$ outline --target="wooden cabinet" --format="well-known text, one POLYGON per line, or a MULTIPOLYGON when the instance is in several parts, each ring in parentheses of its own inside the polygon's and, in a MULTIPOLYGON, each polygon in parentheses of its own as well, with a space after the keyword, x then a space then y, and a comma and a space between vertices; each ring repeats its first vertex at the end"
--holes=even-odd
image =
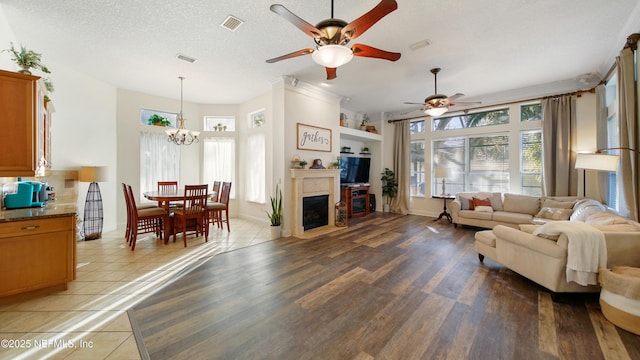
POLYGON ((47 134, 51 116, 45 119, 44 88, 39 81, 40 77, 0 70, 0 116, 2 120, 2 131, 0 131, 0 177, 34 176, 41 158, 47 159, 49 154, 45 146, 46 142, 45 134, 47 134))
POLYGON ((348 217, 359 217, 368 215, 370 213, 369 186, 363 185, 350 185, 341 187, 341 199, 347 206, 347 211, 348 217))
POLYGON ((0 222, 0 296, 6 296, 43 288, 59 285, 64 285, 64 289, 67 290, 67 283, 75 278, 76 261, 75 215, 59 217, 35 219, 31 220, 0 222))

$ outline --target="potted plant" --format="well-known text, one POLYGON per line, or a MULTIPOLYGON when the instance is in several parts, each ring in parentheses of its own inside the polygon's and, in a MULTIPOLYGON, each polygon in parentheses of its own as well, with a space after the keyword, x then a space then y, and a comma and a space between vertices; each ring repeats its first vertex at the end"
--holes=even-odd
POLYGON ((398 189, 398 184, 393 171, 388 168, 385 168, 381 178, 382 184, 382 195, 384 200, 383 211, 385 212, 389 212, 391 200, 396 196, 398 189))
POLYGON ((275 195, 270 198, 271 204, 271 213, 267 212, 268 216, 270 220, 271 230, 271 235, 272 239, 279 238, 281 235, 281 226, 283 213, 282 202, 282 193, 277 184, 276 186, 275 195))
POLYGON ((300 168, 304 169, 307 164, 308 164, 306 160, 301 160, 299 163, 300 168))
POLYGON ((365 146, 366 147, 362 147, 361 152, 363 154, 368 154, 370 153, 370 149, 369 148, 365 146))
POLYGON ((369 121, 369 119, 368 115, 364 114, 360 126, 360 130, 366 131, 366 125, 369 121))
POLYGON ((18 72, 26 74, 31 75, 30 69, 32 68, 40 70, 45 73, 50 73, 49 69, 41 62, 41 57, 42 55, 31 50, 27 50, 22 44, 19 50, 15 49, 13 43, 10 43, 12 48, 3 50, 11 53, 13 57, 12 60, 16 62, 23 69, 18 71, 18 72))
POLYGON ((162 117, 157 114, 153 114, 148 120, 148 124, 150 125, 161 126, 168 126, 170 125, 170 121, 166 118, 162 117))

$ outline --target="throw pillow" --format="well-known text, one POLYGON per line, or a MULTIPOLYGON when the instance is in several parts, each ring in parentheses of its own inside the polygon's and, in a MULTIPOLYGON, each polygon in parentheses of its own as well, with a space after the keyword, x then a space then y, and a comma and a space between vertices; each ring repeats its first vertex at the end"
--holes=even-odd
POLYGON ((545 199, 543 202, 542 207, 553 208, 559 208, 572 209, 577 201, 562 201, 549 199, 545 199))
POLYGON ((556 241, 558 240, 561 234, 560 232, 552 231, 548 228, 548 226, 543 225, 541 226, 540 226, 534 230, 533 235, 535 235, 549 240, 556 241))
POLYGON ((573 212, 573 209, 561 208, 554 208, 544 207, 537 213, 536 217, 539 218, 554 220, 569 220, 573 212))
POLYGON ((470 199, 466 197, 460 196, 459 199, 461 206, 461 210, 470 210, 470 199))
POLYGON ((476 205, 474 211, 481 212, 493 212, 493 208, 490 206, 480 205, 476 205))
POLYGON ((472 199, 474 207, 474 208, 480 206, 486 206, 491 207, 491 201, 488 199, 482 199, 474 197, 472 199))

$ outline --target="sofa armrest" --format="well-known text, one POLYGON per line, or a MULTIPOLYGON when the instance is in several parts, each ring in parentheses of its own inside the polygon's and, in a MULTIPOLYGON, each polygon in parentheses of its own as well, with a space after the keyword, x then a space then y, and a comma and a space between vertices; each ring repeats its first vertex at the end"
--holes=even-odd
POLYGON ((458 223, 458 218, 459 212, 461 208, 461 204, 459 200, 456 198, 449 203, 449 207, 450 213, 452 216, 453 223, 458 223))
MULTIPOLYGON (((566 259, 567 253, 566 249, 559 247, 556 241, 550 240, 537 236, 503 225, 496 225, 493 229, 494 234, 496 237, 497 241, 506 241, 525 248, 529 249, 538 253, 554 257, 560 259, 566 259)), ((500 245, 496 244, 497 248, 500 245)))

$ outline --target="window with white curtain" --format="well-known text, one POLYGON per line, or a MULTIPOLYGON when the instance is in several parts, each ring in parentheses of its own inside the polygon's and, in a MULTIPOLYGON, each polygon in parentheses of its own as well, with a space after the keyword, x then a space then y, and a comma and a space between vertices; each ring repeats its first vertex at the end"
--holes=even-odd
POLYGON ((141 192, 153 191, 157 190, 157 181, 170 181, 179 179, 180 169, 180 146, 174 144, 168 141, 164 132, 140 132, 140 186, 141 192))
POLYGON ((236 191, 235 180, 235 165, 236 163, 235 138, 231 137, 207 137, 203 139, 204 154, 203 159, 203 181, 208 184, 213 184, 214 181, 228 182, 232 182, 230 197, 235 198, 236 191))
POLYGON ((266 175, 266 170, 265 166, 266 158, 265 152, 266 144, 265 135, 261 133, 249 135, 247 142, 247 150, 246 169, 245 188, 246 200, 249 201, 264 204, 266 200, 265 193, 266 175))

